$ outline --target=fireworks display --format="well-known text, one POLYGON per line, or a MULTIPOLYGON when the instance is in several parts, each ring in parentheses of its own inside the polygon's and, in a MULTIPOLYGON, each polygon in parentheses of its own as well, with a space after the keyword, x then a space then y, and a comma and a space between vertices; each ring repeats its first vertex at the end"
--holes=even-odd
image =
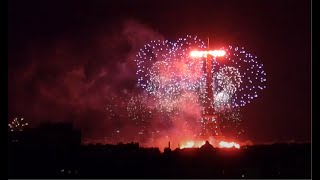
POLYGON ((14 119, 10 124, 9 122, 8 126, 11 132, 12 131, 23 131, 23 129, 27 127, 29 124, 26 122, 25 122, 24 118, 14 118, 14 119))
MULTIPOLYGON (((167 41, 153 41, 142 48, 137 55, 136 61, 138 68, 137 73, 138 77, 138 84, 150 94, 162 100, 159 102, 161 107, 166 107, 168 111, 171 111, 178 97, 185 92, 194 92, 199 94, 199 96, 203 95, 201 90, 205 84, 205 74, 203 73, 204 63, 192 54, 194 53, 193 49, 206 49, 204 42, 196 37, 187 36, 186 38, 181 38, 175 43, 167 41)), ((257 62, 257 57, 245 51, 244 47, 234 47, 220 48, 225 51, 225 57, 220 61, 212 55, 212 70, 214 86, 214 104, 217 111, 226 109, 221 107, 235 107, 244 106, 249 103, 258 96, 258 92, 266 88, 265 84, 266 80, 266 74, 263 69, 263 65, 257 62)))
POLYGON ((258 92, 266 88, 265 81, 266 83, 266 73, 263 69, 263 64, 258 63, 257 57, 245 51, 244 47, 234 47, 230 46, 224 50, 228 53, 226 53, 225 61, 220 62, 218 61, 215 63, 216 67, 222 73, 218 72, 215 76, 219 79, 223 79, 222 83, 218 84, 216 91, 215 89, 216 94, 226 91, 227 94, 230 95, 230 102, 233 108, 234 107, 244 106, 251 102, 254 98, 258 97, 258 92), (223 77, 217 77, 220 75, 223 77))
POLYGON ((203 81, 200 79, 204 78, 202 71, 201 63, 198 62, 189 57, 190 51, 194 48, 205 48, 204 44, 201 40, 187 36, 187 38, 180 38, 175 44, 168 41, 154 41, 149 44, 145 45, 145 47, 139 51, 136 61, 138 68, 137 73, 138 77, 138 84, 157 100, 159 109, 162 111, 171 112, 176 109, 179 109, 181 102, 184 98, 190 98, 188 92, 194 92, 199 91, 203 81))
POLYGON ((242 47, 223 47, 219 50, 210 51, 206 51, 205 43, 199 38, 190 36, 184 38, 180 38, 177 42, 163 41, 153 41, 146 45, 140 50, 136 56, 138 83, 150 96, 157 104, 158 109, 163 112, 171 113, 175 110, 180 111, 183 103, 187 99, 194 104, 205 104, 209 98, 213 99, 211 106, 213 106, 215 110, 224 124, 223 127, 230 126, 230 121, 232 121, 234 127, 239 126, 240 116, 239 108, 249 104, 254 98, 258 97, 259 91, 265 89, 266 75, 262 64, 258 63, 257 57, 249 53, 242 47), (206 74, 204 71, 206 65, 204 62, 205 58, 211 58, 211 72, 213 80, 213 97, 208 97, 206 90, 206 74))
MULTIPOLYGON (((229 131, 234 131, 237 136, 244 132, 241 126, 241 117, 240 108, 250 103, 254 98, 258 97, 259 92, 266 88, 266 75, 262 64, 258 63, 257 57, 245 51, 244 47, 235 47, 231 46, 213 51, 206 51, 205 43, 200 38, 189 36, 181 38, 175 42, 166 41, 153 41, 141 48, 137 54, 135 60, 137 67, 137 83, 144 91, 139 94, 132 94, 128 93, 122 97, 114 97, 110 99, 107 108, 110 120, 115 121, 120 118, 125 119, 131 122, 131 126, 136 128, 136 135, 133 137, 146 136, 152 139, 162 135, 168 138, 167 134, 173 126, 178 126, 181 136, 187 135, 191 138, 195 137, 200 132, 196 127, 206 122, 201 119, 201 115, 205 110, 205 104, 210 102, 218 117, 220 126, 224 132, 229 131), (211 58, 212 97, 208 96, 206 66, 205 59, 211 58), (122 113, 125 107, 127 114, 122 113)), ((121 137, 121 131, 115 129, 113 133, 121 137)), ((174 133, 178 138, 177 127, 174 133)), ((187 145, 180 145, 185 146, 190 146, 191 142, 187 145)))

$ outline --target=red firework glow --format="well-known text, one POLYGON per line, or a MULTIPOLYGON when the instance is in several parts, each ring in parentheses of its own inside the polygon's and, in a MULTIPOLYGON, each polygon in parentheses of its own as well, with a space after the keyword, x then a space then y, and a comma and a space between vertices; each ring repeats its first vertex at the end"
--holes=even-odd
POLYGON ((232 147, 239 149, 240 149, 240 145, 234 142, 232 142, 220 141, 219 146, 221 148, 234 148, 232 147))
MULTIPOLYGON (((174 42, 162 41, 152 41, 139 50, 135 60, 138 68, 136 73, 138 77, 138 86, 145 90, 146 95, 139 95, 130 105, 127 111, 131 114, 130 119, 135 122, 139 131, 139 138, 142 134, 146 139, 143 144, 163 147, 169 140, 174 147, 181 148, 200 148, 207 142, 216 148, 240 148, 240 145, 225 137, 222 132, 227 129, 220 129, 227 127, 222 123, 226 122, 231 124, 229 128, 233 128, 234 123, 238 124, 241 120, 239 116, 239 108, 246 105, 256 96, 256 87, 261 90, 266 87, 257 85, 266 81, 265 77, 265 73, 262 69, 262 65, 257 64, 253 57, 242 48, 230 46, 226 48, 212 49, 209 48, 209 39, 207 45, 196 37, 187 36, 174 42), (139 121, 147 122, 156 126, 154 128, 147 130, 148 127, 139 121), (141 111, 148 116, 140 115, 135 115, 141 111), (161 124, 160 131, 157 126, 161 124)), ((204 147, 211 147, 209 144, 204 147)))
MULTIPOLYGON (((188 140, 190 141, 185 141, 181 143, 180 148, 180 149, 189 148, 199 148, 205 144, 205 141, 198 141, 188 140)), ((225 141, 221 141, 219 142, 217 147, 220 148, 233 148, 240 149, 240 145, 237 143, 232 141, 230 142, 225 141)), ((215 144, 211 142, 213 141, 210 141, 210 144, 215 144)))

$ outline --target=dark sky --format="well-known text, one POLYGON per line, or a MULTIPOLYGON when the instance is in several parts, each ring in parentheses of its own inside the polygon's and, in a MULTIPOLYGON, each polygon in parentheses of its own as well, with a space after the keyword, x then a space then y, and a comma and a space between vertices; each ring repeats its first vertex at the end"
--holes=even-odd
POLYGON ((132 89, 135 85, 135 78, 132 74, 136 70, 131 58, 141 46, 148 41, 161 38, 168 39, 174 39, 187 35, 197 35, 203 38, 210 37, 212 45, 217 47, 232 44, 246 47, 251 52, 259 57, 259 62, 264 63, 267 74, 267 87, 258 98, 242 110, 248 138, 255 142, 285 141, 292 140, 310 140, 311 126, 311 19, 310 2, 305 0, 286 1, 282 0, 191 0, 165 1, 135 0, 122 1, 116 0, 101 1, 96 0, 90 1, 35 1, 11 0, 8 7, 9 23, 8 32, 9 57, 8 61, 9 119, 18 116, 23 116, 35 123, 45 121, 73 119, 86 133, 94 136, 105 130, 103 125, 110 126, 107 122, 103 121, 105 115, 103 111, 104 103, 101 99, 113 93, 126 89, 132 89))

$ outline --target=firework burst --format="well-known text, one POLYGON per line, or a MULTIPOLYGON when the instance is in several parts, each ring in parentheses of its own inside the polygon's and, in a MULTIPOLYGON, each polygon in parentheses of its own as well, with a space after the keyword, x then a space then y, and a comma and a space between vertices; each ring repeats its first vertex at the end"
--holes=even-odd
POLYGON ((230 46, 227 48, 223 48, 226 52, 225 59, 221 61, 214 61, 213 73, 215 74, 216 88, 214 92, 217 94, 221 92, 226 92, 228 98, 224 99, 229 99, 231 107, 242 107, 250 103, 254 98, 258 97, 259 92, 266 88, 266 73, 263 69, 263 64, 258 63, 257 57, 245 51, 244 47, 234 47, 230 46))
MULTIPOLYGON (((233 47, 221 48, 220 51, 212 51, 211 54, 215 54, 223 52, 223 57, 218 58, 211 56, 211 70, 213 97, 208 97, 207 88, 207 78, 205 58, 197 58, 189 54, 196 50, 206 50, 205 42, 196 37, 187 36, 179 39, 175 42, 165 41, 153 41, 146 45, 137 53, 135 61, 138 68, 136 74, 137 74, 138 84, 144 91, 140 93, 128 93, 122 96, 110 96, 106 109, 108 113, 107 119, 113 122, 117 125, 119 120, 122 122, 129 120, 132 128, 136 130, 136 135, 132 136, 134 139, 147 138, 155 139, 163 136, 169 139, 168 134, 175 137, 195 137, 201 127, 198 125, 204 123, 201 119, 201 115, 205 110, 204 106, 209 98, 219 119, 219 123, 224 133, 240 135, 244 132, 241 125, 241 117, 240 108, 250 103, 253 99, 257 97, 259 92, 266 88, 266 74, 263 69, 263 65, 257 62, 257 57, 245 51, 243 47, 233 47)), ((120 130, 120 126, 115 126, 112 137, 120 137, 125 132, 120 130)))
POLYGON ((29 124, 23 119, 25 118, 14 118, 14 119, 10 124, 9 122, 8 126, 10 130, 10 131, 14 132, 15 131, 23 131, 29 124))
POLYGON ((254 98, 258 97, 259 92, 266 88, 266 75, 262 64, 258 63, 257 57, 245 51, 244 47, 236 47, 230 46, 226 48, 220 48, 225 52, 224 57, 220 60, 213 56, 211 62, 212 62, 213 92, 213 97, 207 97, 206 90, 206 73, 204 73, 205 64, 203 60, 189 56, 193 49, 202 50, 206 49, 205 43, 197 37, 188 36, 177 40, 177 42, 163 41, 153 41, 145 45, 138 53, 135 60, 138 68, 137 73, 139 86, 143 88, 157 104, 157 109, 162 112, 169 113, 176 112, 181 110, 186 99, 194 104, 204 104, 208 98, 213 98, 212 104, 221 119, 226 122, 240 122, 240 117, 239 108, 249 104, 254 98))

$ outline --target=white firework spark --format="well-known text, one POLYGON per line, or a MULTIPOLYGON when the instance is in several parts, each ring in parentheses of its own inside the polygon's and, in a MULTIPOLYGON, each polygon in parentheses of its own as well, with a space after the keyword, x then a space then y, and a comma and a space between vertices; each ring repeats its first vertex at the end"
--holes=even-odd
POLYGON ((16 116, 12 122, 8 124, 8 126, 10 130, 10 131, 14 132, 15 131, 22 131, 30 124, 23 119, 25 118, 17 118, 16 116))

